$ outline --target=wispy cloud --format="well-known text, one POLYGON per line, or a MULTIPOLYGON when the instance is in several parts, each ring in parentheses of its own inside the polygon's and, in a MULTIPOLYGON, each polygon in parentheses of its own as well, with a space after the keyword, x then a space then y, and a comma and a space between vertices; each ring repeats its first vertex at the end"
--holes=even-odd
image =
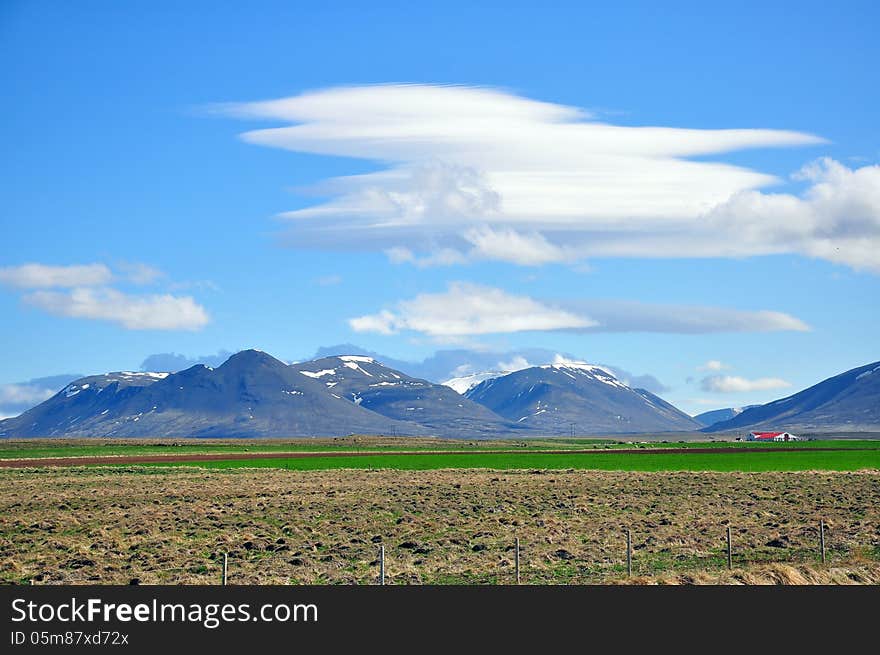
POLYGON ((588 331, 615 332, 647 332, 681 334, 696 334, 746 332, 809 331, 810 327, 801 320, 787 313, 770 310, 744 310, 715 306, 672 304, 662 304, 617 300, 584 300, 566 303, 566 307, 579 308, 590 315, 598 323, 588 331))
POLYGON ((701 371, 719 371, 728 367, 719 360, 708 360, 706 363, 700 366, 696 367, 696 370, 701 371))
POLYGON ((0 407, 6 407, 12 405, 19 405, 32 406, 50 397, 56 393, 58 389, 51 389, 37 385, 25 383, 26 384, 4 384, 0 385, 0 407))
POLYGON ((500 289, 464 282, 453 282, 445 292, 420 294, 411 299, 397 302, 392 308, 349 319, 352 330, 388 335, 406 331, 418 332, 430 337, 456 337, 529 331, 626 332, 653 332, 687 334, 731 332, 804 331, 810 328, 797 318, 781 312, 769 311, 748 311, 717 307, 654 304, 626 301, 586 300, 558 302, 511 294, 500 289))
POLYGON ((792 131, 759 129, 697 129, 619 126, 599 121, 581 109, 533 100, 499 90, 459 86, 380 85, 323 89, 288 98, 223 106, 221 110, 237 116, 282 121, 287 126, 249 131, 241 136, 247 142, 301 152, 368 159, 387 167, 379 172, 327 180, 319 186, 326 202, 283 214, 297 244, 328 248, 361 248, 411 254, 394 260, 425 266, 491 259, 526 265, 573 261, 591 257, 731 257, 783 253, 795 253, 880 271, 880 166, 852 169, 825 158, 795 174, 809 185, 801 195, 764 193, 760 189, 782 181, 758 170, 707 160, 740 149, 815 145, 825 142, 821 137, 792 131))
POLYGON ((704 378, 701 382, 701 389, 705 391, 719 393, 740 393, 758 391, 765 391, 789 387, 792 385, 785 380, 773 377, 768 377, 753 379, 749 379, 737 376, 712 376, 704 378))
POLYGON ((137 285, 149 285, 165 277, 165 273, 157 268, 141 262, 122 262, 117 266, 127 280, 137 285))
POLYGON ((82 265, 58 266, 35 263, 28 263, 24 265, 4 267, 0 268, 0 283, 16 288, 24 289, 41 288, 69 288, 83 286, 105 285, 113 279, 113 273, 106 265, 98 263, 82 265))

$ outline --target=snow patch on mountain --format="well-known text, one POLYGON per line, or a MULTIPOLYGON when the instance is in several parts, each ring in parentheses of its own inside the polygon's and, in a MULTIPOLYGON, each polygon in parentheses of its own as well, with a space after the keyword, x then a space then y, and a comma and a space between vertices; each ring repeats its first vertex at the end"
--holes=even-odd
POLYGON ((445 386, 450 387, 458 393, 463 395, 472 388, 485 381, 506 375, 511 371, 496 371, 487 371, 454 377, 441 383, 445 386))
POLYGON ((306 371, 303 370, 299 371, 302 375, 312 378, 318 378, 322 377, 326 375, 336 375, 336 369, 325 369, 316 372, 306 371))

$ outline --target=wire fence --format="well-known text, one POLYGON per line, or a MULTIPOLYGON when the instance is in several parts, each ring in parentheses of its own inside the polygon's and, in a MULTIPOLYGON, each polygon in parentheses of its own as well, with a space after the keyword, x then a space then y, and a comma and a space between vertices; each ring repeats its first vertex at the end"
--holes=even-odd
POLYGON ((787 526, 772 538, 723 522, 714 530, 703 524, 677 536, 650 530, 621 530, 616 526, 600 533, 601 543, 568 539, 565 547, 533 531, 527 538, 513 533, 504 536, 476 534, 473 540, 443 540, 442 546, 428 538, 391 541, 375 535, 369 539, 354 537, 346 544, 325 545, 317 541, 300 547, 282 537, 267 545, 246 541, 227 550, 207 552, 203 558, 181 565, 168 561, 146 561, 142 557, 111 564, 82 558, 30 577, 30 584, 397 584, 602 584, 630 578, 743 569, 772 563, 828 565, 856 560, 880 561, 880 527, 860 524, 846 526, 819 521, 812 525, 787 526))

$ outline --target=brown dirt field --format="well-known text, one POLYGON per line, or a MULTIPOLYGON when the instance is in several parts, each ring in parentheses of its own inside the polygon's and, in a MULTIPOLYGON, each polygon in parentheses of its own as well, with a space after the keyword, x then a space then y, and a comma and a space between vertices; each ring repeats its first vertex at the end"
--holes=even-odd
MULTIPOLYGON (((90 465, 126 465, 152 463, 235 461, 262 459, 294 459, 320 457, 355 457, 417 455, 461 455, 472 456, 475 451, 439 450, 398 450, 394 451, 329 451, 204 454, 200 453, 145 455, 121 455, 0 459, 0 468, 64 467, 90 465)), ((480 454, 512 454, 533 456, 536 452, 542 454, 565 454, 596 455, 612 453, 644 455, 661 454, 731 454, 731 448, 656 448, 652 449, 615 449, 611 451, 595 449, 568 449, 531 451, 504 449, 482 449, 476 452, 480 454)), ((782 447, 769 448, 761 447, 750 447, 748 453, 783 452, 803 451, 803 449, 782 447)), ((829 448, 811 448, 808 452, 829 452, 871 450, 859 448, 829 448)))
POLYGON ((513 539, 520 537, 523 583, 661 582, 668 583, 788 583, 877 582, 880 553, 880 476, 876 473, 647 473, 583 471, 328 471, 159 469, 122 467, 0 471, 0 582, 37 583, 219 583, 221 553, 229 552, 229 584, 288 583, 372 583, 377 575, 376 548, 384 543, 389 583, 513 583, 513 539), (829 565, 818 565, 818 519, 826 520, 829 565), (626 528, 633 530, 634 579, 624 577, 626 528), (726 572, 724 550, 726 525, 732 526, 736 569, 726 572))

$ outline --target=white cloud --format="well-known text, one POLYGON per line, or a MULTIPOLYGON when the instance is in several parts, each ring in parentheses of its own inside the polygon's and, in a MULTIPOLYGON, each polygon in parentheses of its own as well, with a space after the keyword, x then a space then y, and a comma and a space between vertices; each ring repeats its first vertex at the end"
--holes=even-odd
POLYGON ((824 158, 795 174, 808 187, 801 194, 767 193, 758 190, 781 180, 756 170, 710 161, 706 157, 748 148, 812 145, 825 142, 820 137, 791 131, 758 129, 696 129, 620 126, 599 122, 576 108, 535 101, 502 91, 461 86, 379 85, 325 89, 278 100, 225 106, 223 110, 237 115, 282 121, 290 125, 247 132, 242 136, 248 142, 301 152, 361 158, 381 163, 384 171, 328 180, 319 189, 330 200, 285 215, 296 244, 327 248, 404 249, 412 255, 398 260, 421 265, 456 264, 477 259, 497 259, 530 266, 593 257, 738 257, 792 252, 867 269, 880 270, 880 166, 853 169, 824 158))
POLYGON ((65 292, 40 290, 24 296, 25 302, 55 315, 77 318, 104 320, 119 324, 128 329, 139 330, 199 330, 210 321, 207 312, 189 296, 158 295, 129 295, 110 288, 76 288, 65 292))
POLYGON ((68 288, 86 286, 94 286, 106 284, 112 280, 113 276, 109 268, 103 264, 96 263, 86 265, 54 266, 37 263, 30 263, 22 265, 0 268, 0 283, 19 288, 68 288))
POLYGON ((4 418, 18 415, 51 397, 60 389, 73 380, 82 376, 75 374, 62 374, 48 377, 38 378, 23 382, 7 384, 0 384, 0 417, 4 418))
POLYGON ((380 334, 394 334, 403 330, 419 332, 434 338, 459 337, 473 335, 582 328, 595 324, 590 318, 547 305, 525 296, 513 295, 499 289, 461 282, 451 283, 446 292, 418 294, 414 299, 399 302, 395 311, 384 310, 376 314, 353 318, 348 323, 357 332, 376 332, 380 334))
POLYGON ((810 328, 798 319, 785 313, 770 311, 747 311, 716 307, 652 304, 623 301, 579 301, 551 302, 508 293, 500 289, 463 282, 454 282, 445 292, 419 294, 415 298, 398 302, 394 308, 350 319, 349 324, 354 331, 391 335, 405 330, 419 332, 432 338, 505 333, 534 330, 546 331, 609 332, 653 332, 687 334, 727 332, 806 331, 810 328))
MULTIPOLYGON (((77 318, 105 320, 119 324, 128 329, 185 330, 199 330, 210 321, 206 310, 191 297, 168 294, 132 295, 106 285, 114 279, 114 273, 104 264, 61 266, 31 263, 18 266, 0 268, 0 282, 21 289, 31 290, 22 297, 25 302, 55 315, 77 318)), ((139 285, 149 284, 166 276, 162 271, 143 263, 122 262, 116 267, 124 280, 139 285)))
POLYGON ((742 191, 707 212, 705 218, 706 227, 718 230, 719 236, 731 237, 730 254, 763 254, 795 252, 848 265, 853 268, 880 270, 880 165, 851 169, 829 158, 822 158, 806 166, 792 177, 811 184, 801 196, 789 194, 767 194, 754 191, 742 191))
POLYGON ((0 407, 14 405, 33 406, 49 398, 56 393, 57 389, 53 389, 34 384, 0 384, 0 407))
POLYGON ((782 379, 769 377, 753 379, 752 380, 737 376, 712 376, 704 378, 701 382, 701 387, 704 391, 720 393, 736 393, 771 390, 790 387, 790 383, 782 379))
POLYGON ((498 370, 510 372, 513 372, 529 368, 533 366, 526 358, 520 355, 516 355, 509 361, 498 361, 498 370))
POLYGON ((401 318, 389 311, 384 310, 376 314, 370 315, 366 315, 349 319, 349 324, 352 329, 357 332, 373 332, 385 335, 395 334, 400 328, 403 322, 401 318))
POLYGON ((701 371, 719 371, 728 367, 719 360, 708 360, 704 365, 698 366, 696 370, 701 371))

